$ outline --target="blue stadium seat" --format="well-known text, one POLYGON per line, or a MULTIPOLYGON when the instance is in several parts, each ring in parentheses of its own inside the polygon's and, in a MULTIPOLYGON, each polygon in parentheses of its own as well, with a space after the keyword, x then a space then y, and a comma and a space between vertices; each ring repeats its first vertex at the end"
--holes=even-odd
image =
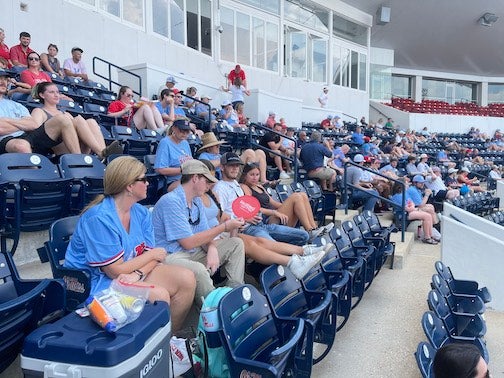
POLYGON ((475 295, 454 295, 450 290, 448 285, 445 281, 440 278, 438 274, 434 274, 432 277, 432 280, 431 284, 432 288, 438 290, 440 294, 445 297, 450 308, 454 312, 461 312, 471 314, 484 314, 486 307, 483 301, 479 296, 475 295))
POLYGON ((278 184, 276 187, 276 191, 278 194, 279 199, 280 197, 280 202, 284 202, 294 191, 293 191, 291 186, 286 184, 278 184))
POLYGON ((0 155, 0 180, 7 183, 6 202, 5 214, 9 233, 4 233, 3 237, 14 240, 10 252, 14 253, 19 240, 19 232, 24 231, 35 231, 47 229, 53 221, 69 215, 71 194, 71 179, 64 179, 60 177, 57 167, 44 156, 37 154, 8 153, 0 155))
POLYGON ((62 264, 65 258, 65 254, 69 243, 79 220, 79 216, 72 216, 57 220, 51 226, 49 230, 49 240, 44 243, 49 259, 53 276, 55 278, 61 279, 65 282, 66 292, 66 310, 69 312, 73 311, 77 306, 85 301, 89 297, 91 286, 91 279, 89 273, 82 271, 64 267, 62 264))
POLYGON ((55 320, 64 314, 65 304, 65 290, 62 282, 55 280, 21 280, 10 253, 0 253, 0 369, 0 373, 6 369, 17 357, 21 351, 24 339, 27 335, 39 325, 55 320))
POLYGON ((429 343, 425 342, 420 342, 415 353, 415 358, 417 362, 418 367, 423 378, 434 378, 433 365, 434 358, 436 353, 436 351, 429 343))
POLYGON ((443 322, 450 335, 473 337, 483 337, 486 332, 486 324, 480 314, 468 314, 460 312, 452 312, 448 305, 445 298, 435 289, 429 292, 427 301, 430 310, 434 312, 443 322))
POLYGON ((329 353, 334 341, 336 333, 337 310, 337 306, 332 303, 333 296, 330 290, 310 291, 306 291, 300 281, 291 273, 289 269, 277 264, 273 264, 263 270, 260 276, 260 282, 272 310, 276 317, 280 319, 286 319, 301 318, 305 320, 306 333, 305 336, 305 352, 306 357, 313 356, 313 363, 318 363, 329 353), (324 346, 320 348, 321 352, 315 357, 313 354, 313 343, 317 343, 324 346))
POLYGON ((78 102, 69 100, 61 99, 60 100, 58 105, 58 109, 64 112, 68 112, 74 116, 81 115, 83 114, 83 109, 81 105, 80 106, 78 102))
POLYGON ((435 262, 435 268, 441 279, 445 280, 449 287, 451 291, 454 295, 477 295, 486 303, 490 302, 492 299, 491 295, 487 287, 479 287, 479 284, 475 281, 461 280, 455 279, 452 273, 450 268, 440 261, 435 262))
POLYGON ((60 157, 60 161, 58 167, 63 178, 70 178, 73 180, 72 191, 72 211, 79 212, 92 200, 98 195, 103 193, 103 178, 105 169, 105 165, 94 155, 76 154, 65 154, 60 157))
POLYGON ((256 374, 262 377, 281 377, 285 376, 302 377, 310 377, 312 359, 303 361, 300 353, 302 349, 302 339, 304 331, 304 321, 300 319, 279 321, 272 313, 266 298, 254 287, 250 285, 242 285, 232 290, 222 298, 219 304, 219 315, 222 328, 221 339, 230 368, 230 376, 239 377, 244 370, 251 374, 256 374))
POLYGON ((489 360, 489 354, 486 345, 480 338, 476 338, 457 336, 449 334, 442 321, 433 311, 428 311, 423 314, 421 322, 425 335, 432 346, 437 350, 443 346, 453 343, 470 343, 476 346, 487 363, 489 360))

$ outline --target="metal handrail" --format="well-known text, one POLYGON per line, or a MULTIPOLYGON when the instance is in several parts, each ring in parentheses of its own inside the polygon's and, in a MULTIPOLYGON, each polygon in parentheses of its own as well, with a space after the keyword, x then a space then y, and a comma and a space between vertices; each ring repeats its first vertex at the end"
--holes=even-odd
POLYGON ((126 73, 132 76, 138 80, 138 90, 132 89, 133 92, 141 97, 142 85, 142 80, 141 76, 108 61, 101 58, 95 56, 92 61, 93 65, 93 73, 97 76, 107 81, 108 83, 109 90, 112 90, 112 83, 119 87, 124 84, 117 82, 112 79, 112 73, 111 71, 112 67, 118 70, 118 71, 126 73), (96 61, 104 62, 107 66, 108 76, 105 76, 98 73, 96 69, 96 61))
POLYGON ((248 126, 249 128, 249 142, 252 148, 253 147, 259 148, 265 151, 281 157, 286 160, 292 162, 293 169, 294 173, 294 182, 297 182, 298 166, 298 161, 297 157, 298 153, 298 146, 297 139, 290 137, 286 136, 271 129, 269 127, 254 123, 252 123, 248 126), (271 132, 289 140, 294 141, 294 153, 292 158, 284 155, 274 150, 272 150, 257 143, 253 139, 253 135, 252 128, 265 130, 267 132, 271 132))
MULTIPOLYGON (((206 105, 208 108, 208 115, 209 113, 207 124, 208 122, 208 130, 211 130, 211 111, 212 109, 210 104, 205 103, 199 99, 188 95, 186 94, 182 91, 178 92, 183 96, 195 102, 206 105)), ((199 117, 196 113, 195 115, 199 117)))
MULTIPOLYGON (((391 178, 388 176, 381 173, 355 163, 351 161, 347 161, 344 165, 345 170, 344 171, 343 184, 342 199, 344 200, 345 210, 345 214, 348 214, 348 206, 349 202, 348 193, 348 188, 351 188, 355 190, 362 190, 362 189, 352 184, 347 183, 347 167, 351 165, 355 166, 363 170, 368 171, 374 174, 387 179, 401 186, 401 205, 400 209, 402 210, 401 229, 401 242, 404 242, 405 238, 406 218, 405 203, 406 205, 405 184, 403 181, 391 178)), ((379 195, 376 195, 372 192, 368 192, 369 195, 384 201, 390 204, 394 208, 399 207, 393 201, 388 198, 383 197, 379 195)))

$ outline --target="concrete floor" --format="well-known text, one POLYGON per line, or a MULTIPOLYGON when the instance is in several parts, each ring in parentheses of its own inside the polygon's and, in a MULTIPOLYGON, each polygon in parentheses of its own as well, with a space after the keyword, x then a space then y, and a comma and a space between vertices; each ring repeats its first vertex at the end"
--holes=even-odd
MULTIPOLYGON (((359 305, 351 313, 349 321, 338 334, 333 348, 326 358, 313 368, 313 376, 319 378, 388 377, 415 378, 420 376, 413 354, 419 342, 426 339, 423 333, 420 322, 421 316, 427 309, 426 299, 430 288, 431 277, 434 272, 434 263, 440 257, 440 247, 414 242, 409 255, 405 256, 402 269, 391 270, 385 267, 381 271, 359 305)), ((504 313, 487 310, 485 314, 488 330, 486 338, 491 360, 490 367, 493 377, 504 377, 504 349, 502 345, 504 338, 504 313)), ((25 278, 33 278, 50 277, 50 264, 30 263, 20 266, 20 274, 25 278)), ((23 377, 18 360, 0 375, 0 378, 12 378, 23 377)))

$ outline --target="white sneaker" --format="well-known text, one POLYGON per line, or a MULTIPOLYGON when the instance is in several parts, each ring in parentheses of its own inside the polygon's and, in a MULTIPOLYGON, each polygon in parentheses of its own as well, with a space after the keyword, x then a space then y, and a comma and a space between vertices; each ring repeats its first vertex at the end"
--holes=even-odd
POLYGON ((317 237, 321 235, 325 232, 325 228, 324 227, 320 227, 309 231, 309 240, 311 241, 315 239, 317 237))
POLYGON ((301 256, 306 256, 314 254, 324 250, 324 247, 326 246, 317 246, 314 244, 307 244, 302 247, 303 249, 303 255, 301 256))
POLYGON ((335 245, 332 243, 328 243, 323 246, 323 249, 326 254, 328 253, 335 248, 335 245))
POLYGON ((287 173, 284 171, 280 172, 280 176, 279 174, 280 179, 289 179, 291 178, 288 173, 287 173))
POLYGON ((325 251, 321 251, 314 254, 306 256, 292 255, 290 260, 288 264, 288 267, 297 279, 301 279, 310 271, 312 267, 319 263, 325 255, 325 251))
POLYGON ((335 223, 331 222, 325 226, 324 227, 324 231, 325 233, 329 233, 334 227, 334 224, 335 223))

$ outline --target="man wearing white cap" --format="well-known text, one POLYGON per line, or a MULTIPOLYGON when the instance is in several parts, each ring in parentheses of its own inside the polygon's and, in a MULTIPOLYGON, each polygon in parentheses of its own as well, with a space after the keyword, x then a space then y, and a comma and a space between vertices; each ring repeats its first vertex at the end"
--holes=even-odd
MULTIPOLYGON (((361 181, 362 171, 358 166, 352 165, 348 165, 346 169, 346 183, 353 185, 351 197, 353 201, 363 201, 363 209, 373 211, 376 204, 379 198, 372 196, 374 195, 379 196, 378 192, 374 189, 372 184, 361 181)), ((354 156, 353 162, 361 166, 364 164, 364 157, 361 153, 354 156)))
POLYGON ((168 89, 172 90, 175 89, 175 85, 177 82, 174 77, 175 76, 169 75, 166 79, 165 84, 160 87, 158 91, 158 95, 159 97, 161 93, 164 89, 168 89))
POLYGON ((425 185, 428 189, 432 190, 435 200, 440 202, 446 200, 446 199, 450 200, 459 196, 460 196, 460 191, 457 189, 448 189, 441 177, 441 169, 435 165, 432 169, 432 173, 426 177, 425 185))

